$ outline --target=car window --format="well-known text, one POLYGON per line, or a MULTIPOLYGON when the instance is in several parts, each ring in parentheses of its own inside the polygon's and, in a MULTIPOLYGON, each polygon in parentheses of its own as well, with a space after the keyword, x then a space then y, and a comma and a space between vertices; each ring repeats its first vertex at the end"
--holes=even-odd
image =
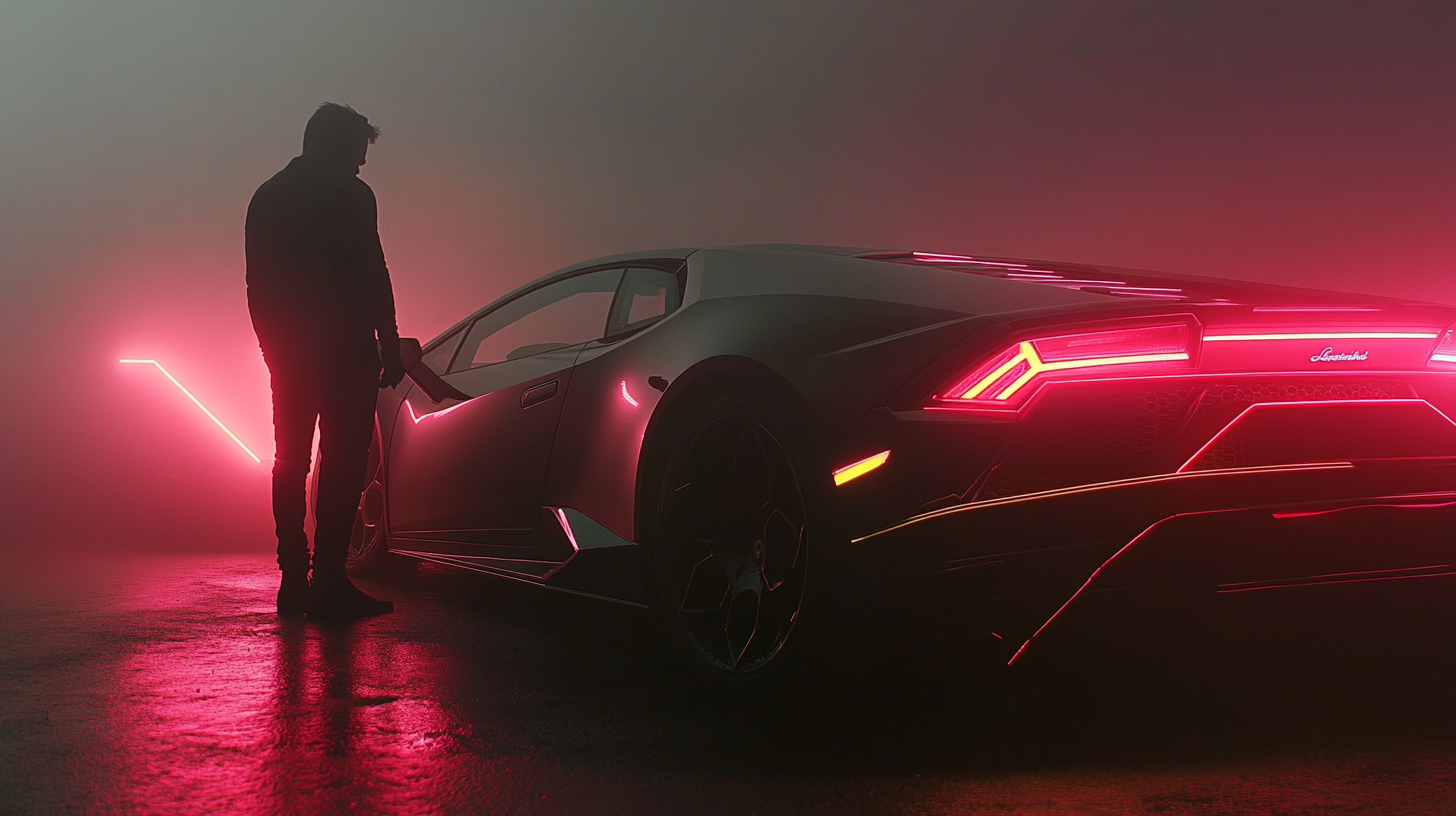
POLYGON ((425 352, 422 359, 426 366, 438 374, 444 373, 464 332, 458 331, 436 345, 430 350, 425 352))
POLYGON ((622 269, 610 269, 574 276, 527 293, 478 318, 471 327, 450 370, 458 371, 525 357, 599 338, 604 335, 609 310, 623 273, 622 269))
POLYGON ((612 334, 644 326, 672 312, 680 305, 681 299, 678 276, 670 272, 649 268, 630 268, 626 272, 621 290, 617 298, 608 332, 612 334))

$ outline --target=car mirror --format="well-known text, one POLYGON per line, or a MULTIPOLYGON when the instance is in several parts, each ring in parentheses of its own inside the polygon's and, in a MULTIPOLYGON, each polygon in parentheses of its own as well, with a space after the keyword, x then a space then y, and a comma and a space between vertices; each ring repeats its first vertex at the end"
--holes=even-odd
POLYGON ((448 398, 465 401, 471 397, 452 386, 424 363, 422 345, 417 338, 400 338, 400 355, 409 378, 432 402, 439 403, 448 398))

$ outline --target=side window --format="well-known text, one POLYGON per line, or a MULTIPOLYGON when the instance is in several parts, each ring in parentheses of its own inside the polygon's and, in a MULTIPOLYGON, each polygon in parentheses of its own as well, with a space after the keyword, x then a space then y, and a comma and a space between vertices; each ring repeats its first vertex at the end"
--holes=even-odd
POLYGON ((449 337, 437 344, 430 350, 424 353, 422 360, 426 366, 438 374, 444 373, 463 334, 463 331, 457 331, 449 337))
POLYGON ((623 275, 622 269, 610 269, 574 276, 527 293, 478 318, 470 328, 450 370, 458 371, 530 356, 603 337, 614 294, 623 275))
POLYGON ((670 272, 648 268, 630 268, 626 272, 621 290, 616 300, 608 329, 610 335, 643 327, 669 314, 681 305, 681 294, 678 276, 670 272))

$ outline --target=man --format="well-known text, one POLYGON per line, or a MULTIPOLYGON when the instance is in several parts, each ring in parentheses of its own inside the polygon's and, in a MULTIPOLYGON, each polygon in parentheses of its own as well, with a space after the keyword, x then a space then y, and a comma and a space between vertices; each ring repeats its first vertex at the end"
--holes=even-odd
POLYGON ((257 190, 248 208, 245 235, 249 311, 271 377, 276 453, 272 476, 272 500, 282 581, 276 601, 279 614, 307 613, 310 619, 347 619, 391 612, 394 604, 370 597, 352 584, 345 572, 347 550, 364 480, 378 388, 397 385, 403 376, 392 289, 378 233, 374 192, 357 175, 380 131, 350 107, 325 102, 311 117, 304 131, 303 152, 257 190), (310 556, 304 527, 306 482, 316 421, 321 439, 311 586, 309 580, 310 556))

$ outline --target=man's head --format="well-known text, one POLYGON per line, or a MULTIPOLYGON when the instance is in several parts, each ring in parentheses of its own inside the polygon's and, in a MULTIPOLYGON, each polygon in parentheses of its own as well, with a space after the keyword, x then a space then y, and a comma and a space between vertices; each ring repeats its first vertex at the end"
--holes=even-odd
POLYGON ((315 112, 306 125, 303 143, 303 153, 307 155, 320 155, 341 159, 361 168, 364 164, 368 146, 376 142, 380 132, 376 126, 370 124, 367 118, 347 106, 325 101, 315 112))

